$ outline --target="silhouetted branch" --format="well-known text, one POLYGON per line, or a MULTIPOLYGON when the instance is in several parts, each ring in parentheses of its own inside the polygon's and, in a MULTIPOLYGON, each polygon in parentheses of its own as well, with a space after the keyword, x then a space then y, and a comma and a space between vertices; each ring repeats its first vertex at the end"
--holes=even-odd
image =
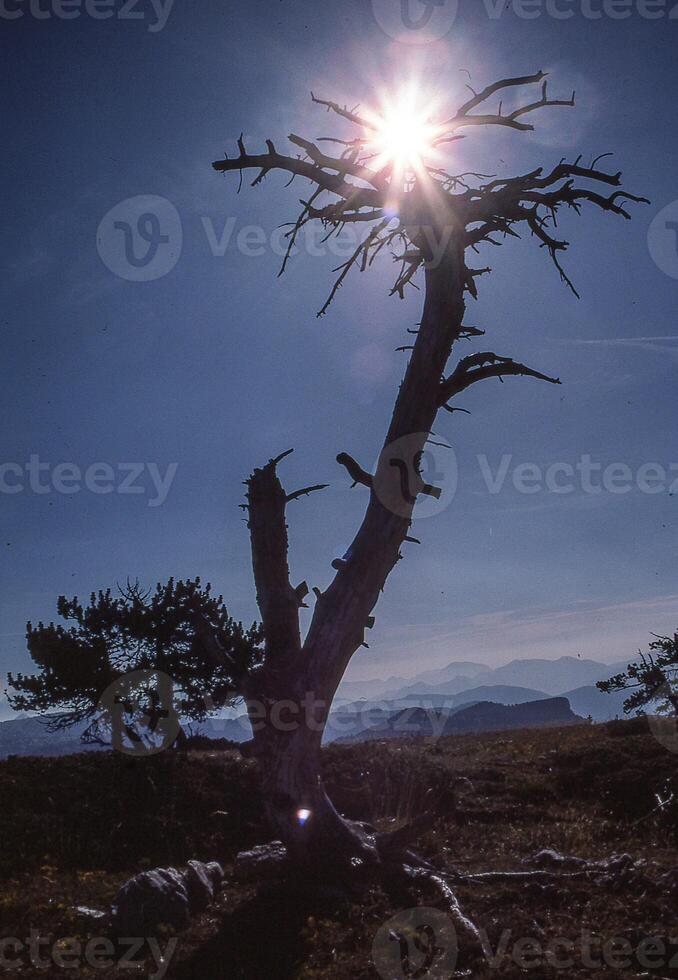
POLYGON ((343 118, 361 127, 374 130, 375 126, 365 118, 356 113, 355 109, 350 111, 346 106, 343 107, 335 102, 318 98, 311 91, 311 98, 314 103, 321 105, 327 108, 328 112, 333 112, 343 118))
MULTIPOLYGON (((346 181, 339 173, 335 174, 328 173, 325 169, 310 162, 278 153, 271 141, 267 141, 268 152, 264 154, 247 154, 241 139, 239 143, 239 156, 235 158, 225 158, 213 163, 214 170, 223 173, 257 168, 260 172, 252 185, 259 184, 265 175, 276 169, 308 179, 324 190, 346 200, 352 200, 355 207, 362 206, 381 207, 383 203, 383 195, 373 188, 361 188, 346 181)), ((336 166, 331 169, 342 170, 341 161, 336 161, 336 166)))
POLYGON ((276 467, 293 450, 289 450, 255 471, 247 482, 247 499, 253 566, 258 605, 261 612, 267 659, 300 651, 301 646, 298 611, 299 602, 290 582, 288 562, 288 540, 285 511, 288 498, 277 476, 276 467))
POLYGON ((447 141, 457 129, 468 126, 498 125, 521 131, 533 131, 534 125, 518 121, 524 116, 544 107, 572 107, 575 103, 575 94, 569 99, 549 99, 547 91, 546 72, 540 71, 532 75, 504 79, 494 83, 478 93, 473 92, 473 96, 458 109, 455 115, 443 123, 440 128, 441 134, 434 143, 434 145, 447 141), (542 93, 540 99, 524 105, 504 115, 500 102, 498 113, 471 115, 472 110, 478 108, 496 93, 510 89, 542 82, 542 93))
POLYGON ((346 468, 353 482, 352 487, 359 483, 371 489, 373 482, 373 477, 359 465, 355 459, 346 453, 342 453, 336 456, 336 461, 346 468))
POLYGON ((562 161, 545 176, 541 168, 519 177, 497 180, 465 195, 467 203, 466 221, 473 226, 467 235, 467 244, 474 248, 481 242, 500 244, 491 235, 501 233, 517 237, 515 226, 523 221, 547 250, 561 277, 571 290, 578 296, 576 289, 560 263, 558 253, 565 251, 570 243, 557 239, 548 230, 549 223, 554 225, 559 210, 565 206, 579 212, 583 203, 588 202, 601 209, 629 219, 630 215, 624 206, 626 202, 649 203, 647 199, 624 191, 615 191, 607 197, 588 187, 576 186, 573 179, 580 178, 615 187, 621 184, 621 172, 610 174, 596 168, 598 157, 590 167, 581 166, 580 157, 572 163, 562 161))
POLYGON ((305 495, 328 488, 329 485, 314 485, 296 491, 290 494, 288 494, 286 500, 288 503, 305 495))
POLYGON ((510 358, 502 357, 491 352, 481 352, 466 357, 461 360, 451 375, 442 382, 440 390, 439 404, 444 407, 449 400, 478 381, 494 378, 502 378, 508 376, 527 376, 555 384, 561 384, 560 380, 546 375, 510 358))
MULTIPOLYGON (((328 238, 348 224, 373 224, 365 241, 358 244, 349 259, 334 271, 339 274, 318 316, 323 316, 353 267, 368 268, 383 248, 398 240, 404 245, 400 268, 390 293, 401 297, 431 256, 421 246, 421 224, 417 232, 419 218, 404 220, 399 204, 413 201, 412 194, 403 195, 402 187, 394 186, 394 169, 390 163, 379 170, 369 165, 377 154, 370 153, 370 143, 379 126, 379 118, 312 95, 312 101, 364 131, 355 138, 324 137, 315 141, 293 133, 288 139, 306 155, 304 159, 279 153, 271 140, 266 141, 267 153, 249 154, 240 136, 237 157, 216 161, 213 165, 218 172, 256 170, 255 186, 275 169, 310 180, 316 187, 308 200, 301 200, 302 210, 287 235, 289 241, 279 274, 285 270, 301 229, 316 219, 328 228, 328 238), (331 142, 345 148, 338 157, 330 155, 318 145, 331 142), (338 199, 324 204, 320 199, 326 192, 338 199), (397 227, 388 231, 390 222, 400 219, 397 227)), ((524 222, 549 253, 562 279, 576 293, 573 283, 563 269, 558 255, 568 247, 550 234, 548 226, 563 205, 578 210, 585 201, 628 219, 627 202, 645 203, 645 199, 620 190, 606 196, 589 187, 575 186, 574 180, 583 179, 618 188, 622 174, 602 172, 597 165, 606 153, 584 166, 580 157, 572 163, 562 160, 546 174, 541 167, 518 177, 488 179, 488 175, 471 171, 456 175, 425 165, 426 175, 440 200, 434 216, 421 221, 443 222, 447 207, 452 225, 462 227, 465 245, 476 250, 481 243, 500 245, 503 236, 520 237, 516 226, 524 222)), ((461 137, 455 131, 465 126, 498 125, 521 131, 534 129, 524 118, 543 107, 572 106, 575 100, 549 98, 545 71, 503 79, 471 95, 450 118, 436 127, 435 147, 461 137), (473 112, 484 106, 492 96, 537 84, 541 85, 541 96, 505 113, 501 103, 497 113, 473 112)), ((474 299, 478 296, 475 279, 482 271, 469 270, 465 286, 474 299)), ((426 179, 421 175, 408 181, 410 190, 426 179)))

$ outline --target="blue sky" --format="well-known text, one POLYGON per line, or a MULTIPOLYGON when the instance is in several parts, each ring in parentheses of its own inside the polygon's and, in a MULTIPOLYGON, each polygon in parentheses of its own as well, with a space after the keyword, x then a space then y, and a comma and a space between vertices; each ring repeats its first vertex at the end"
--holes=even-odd
POLYGON ((280 223, 294 217, 303 186, 273 174, 258 188, 236 195, 238 177, 215 175, 210 166, 244 132, 252 149, 271 136, 281 148, 290 130, 314 137, 331 133, 331 119, 309 103, 310 90, 345 103, 369 102, 413 77, 453 112, 469 73, 476 88, 506 75, 549 70, 553 95, 577 90, 578 108, 543 112, 535 134, 475 132, 455 148, 454 167, 504 174, 611 151, 629 189, 652 198, 629 222, 590 210, 562 222, 572 246, 565 261, 582 299, 566 291, 544 253, 529 238, 492 251, 478 303, 469 302, 468 321, 487 330, 483 345, 562 378, 561 389, 524 379, 479 387, 463 400, 472 415, 442 418, 438 430, 455 448, 459 483, 441 512, 416 523, 421 544, 399 563, 379 607, 370 649, 355 656, 353 677, 411 672, 462 658, 498 664, 517 656, 589 655, 613 662, 632 654, 651 632, 673 631, 678 621, 675 482, 678 337, 675 316, 678 281, 659 268, 648 249, 648 227, 676 197, 677 18, 646 19, 634 3, 627 19, 590 18, 578 2, 568 20, 555 20, 545 9, 531 19, 472 0, 460 0, 457 18, 441 39, 422 45, 400 43, 379 26, 386 0, 318 4, 316 0, 262 0, 248 4, 176 0, 161 30, 149 1, 134 8, 142 18, 35 17, 26 2, 2 6, 6 145, 3 155, 4 277, 2 288, 2 461, 10 485, 32 457, 42 463, 46 491, 0 492, 3 560, 0 584, 0 671, 26 669, 24 622, 52 618, 59 593, 82 595, 130 577, 146 582, 199 574, 224 593, 232 614, 249 621, 256 617, 241 482, 254 466, 294 445, 281 473, 289 488, 323 481, 331 489, 290 505, 292 578, 322 587, 329 581, 331 560, 346 549, 365 504, 363 489, 351 490, 334 456, 346 450, 367 465, 377 456, 406 355, 395 352, 419 317, 421 293, 388 299, 393 268, 388 257, 368 275, 351 277, 323 320, 314 318, 331 285, 336 256, 301 253, 278 280, 279 257, 269 243, 280 223), (177 211, 183 238, 175 267, 154 281, 133 282, 110 271, 97 249, 97 229, 114 205, 140 195, 165 198, 177 211), (587 455, 602 468, 622 463, 636 479, 643 464, 662 464, 668 475, 662 492, 588 493, 577 483, 572 493, 518 492, 515 466, 577 464, 587 455), (54 466, 73 463, 83 473, 94 463, 108 464, 116 475, 114 493, 56 492, 54 466), (117 493, 125 464, 144 464, 138 494, 117 493), (149 466, 161 475, 177 463, 169 493, 159 506, 149 466), (504 456, 507 476, 499 493, 489 493, 483 474, 498 472, 504 456), (259 227, 264 248, 241 248, 245 226, 259 227), (224 255, 210 247, 226 228, 224 255))

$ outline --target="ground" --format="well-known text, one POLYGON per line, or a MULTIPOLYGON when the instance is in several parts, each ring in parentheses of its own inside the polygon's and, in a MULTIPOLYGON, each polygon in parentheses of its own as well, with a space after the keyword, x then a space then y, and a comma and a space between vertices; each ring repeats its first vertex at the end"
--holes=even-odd
MULTIPOLYGON (((326 782, 341 811, 384 828, 416 815, 424 800, 444 793, 444 818, 419 841, 418 850, 437 866, 463 872, 526 870, 521 861, 543 848, 594 860, 625 853, 648 863, 630 881, 601 884, 590 877, 553 884, 502 881, 454 887, 463 909, 487 935, 489 956, 500 945, 500 963, 474 961, 466 974, 463 952, 457 974, 480 978, 537 977, 677 977, 676 897, 659 877, 678 866, 678 805, 666 801, 676 788, 676 756, 659 744, 642 719, 627 722, 446 738, 436 743, 412 740, 330 747, 325 753, 326 782), (544 958, 543 950, 555 951, 566 967, 544 958), (575 948, 553 947, 554 940, 569 940, 575 948), (654 939, 666 942, 664 953, 649 945, 654 939)), ((314 895, 294 893, 288 883, 270 883, 259 888, 233 880, 235 852, 264 841, 255 770, 232 749, 167 754, 138 760, 107 753, 52 759, 10 759, 0 763, 0 935, 27 941, 32 928, 51 940, 43 949, 68 949, 65 940, 74 936, 84 945, 101 931, 74 907, 106 908, 122 882, 143 868, 186 862, 190 858, 223 862, 227 885, 214 907, 180 936, 170 963, 159 971, 151 957, 138 961, 139 977, 218 978, 378 980, 371 945, 384 923, 404 908, 443 906, 429 889, 406 895, 397 903, 375 886, 358 902, 324 891, 314 895)), ((50 967, 40 972, 25 960, 20 976, 131 977, 130 968, 50 967)), ((430 976, 405 961, 392 976, 430 976)), ((174 937, 156 936, 161 949, 174 937)))

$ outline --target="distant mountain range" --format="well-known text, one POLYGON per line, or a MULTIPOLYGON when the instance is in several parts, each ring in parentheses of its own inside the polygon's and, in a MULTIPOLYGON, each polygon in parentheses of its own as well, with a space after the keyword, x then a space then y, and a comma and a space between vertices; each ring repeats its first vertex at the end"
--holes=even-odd
POLYGON ((355 735, 343 738, 338 741, 360 741, 389 738, 422 736, 439 737, 460 734, 485 732, 551 725, 558 726, 582 723, 583 719, 573 712, 566 698, 548 698, 509 706, 485 701, 456 709, 439 711, 417 707, 409 707, 384 717, 381 722, 355 735))
POLYGON ((479 663, 462 661, 452 663, 442 668, 424 671, 409 678, 397 677, 393 676, 387 679, 373 679, 365 681, 356 681, 344 680, 340 686, 338 693, 338 699, 342 701, 355 701, 366 698, 377 698, 389 695, 417 682, 423 684, 440 685, 459 679, 466 681, 472 681, 474 677, 481 675, 488 672, 487 666, 479 663))
MULTIPOLYGON (((20 717, 0 723, 0 760, 11 755, 24 756, 48 756, 52 757, 69 755, 87 751, 102 751, 107 747, 85 743, 80 739, 86 725, 81 724, 62 731, 50 732, 45 720, 38 717, 20 717)), ((245 715, 240 718, 232 719, 210 719, 192 727, 211 738, 218 739, 224 738, 235 742, 243 742, 252 736, 245 715)))
MULTIPOLYGON (((593 721, 606 721, 623 715, 624 691, 604 695, 594 684, 626 669, 626 663, 608 665, 580 658, 564 657, 557 660, 516 660, 495 670, 474 662, 456 662, 439 669, 425 671, 407 679, 392 677, 386 680, 348 681, 342 684, 327 726, 324 742, 389 736, 393 728, 402 722, 403 712, 410 711, 415 733, 426 734, 426 725, 445 728, 443 734, 536 724, 562 724, 591 717, 593 721), (412 709, 420 709, 421 715, 412 714, 412 709)), ((0 759, 12 755, 35 755, 58 756, 84 751, 95 751, 100 747, 84 745, 80 739, 82 726, 55 733, 49 732, 44 721, 34 717, 19 717, 0 723, 0 759)), ((213 718, 191 727, 211 738, 242 742, 252 736, 245 714, 235 718, 213 718)))
POLYGON ((50 732, 45 721, 37 717, 20 717, 0 723, 0 759, 12 755, 64 756, 88 750, 95 751, 101 747, 82 744, 81 736, 86 725, 78 725, 66 730, 55 732, 50 732))
POLYGON ((341 706, 331 713, 323 741, 329 742, 353 737, 373 727, 388 726, 388 721, 407 709, 418 707, 430 711, 443 711, 450 715, 455 712, 483 701, 506 705, 542 700, 547 696, 541 691, 507 686, 473 688, 457 695, 417 694, 407 694, 391 700, 364 700, 341 706))
POLYGON ((558 696, 585 686, 594 686, 596 682, 626 669, 627 661, 608 665, 596 661, 575 657, 563 657, 556 660, 530 659, 513 661, 496 669, 472 662, 453 663, 437 670, 427 670, 407 679, 393 677, 388 680, 346 681, 339 687, 338 698, 344 702, 378 698, 386 700, 394 700, 409 694, 426 695, 458 694, 475 687, 509 686, 533 689, 551 696, 558 696))

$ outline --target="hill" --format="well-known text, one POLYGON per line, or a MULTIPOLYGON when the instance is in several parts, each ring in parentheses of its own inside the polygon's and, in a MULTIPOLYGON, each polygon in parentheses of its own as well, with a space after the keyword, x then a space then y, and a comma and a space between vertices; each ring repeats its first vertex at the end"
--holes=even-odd
POLYGON ((35 717, 20 717, 0 723, 0 759, 13 755, 24 756, 38 755, 51 757, 68 755, 85 751, 96 751, 101 747, 84 745, 80 737, 86 725, 77 725, 62 731, 50 732, 45 721, 35 717))
MULTIPOLYGON (((66 756, 83 752, 102 751, 105 747, 83 743, 81 737, 86 725, 78 724, 62 731, 51 732, 45 720, 37 717, 20 717, 0 723, 0 760, 12 756, 40 756, 51 757, 66 756)), ((229 719, 212 718, 191 727, 213 739, 226 739, 232 742, 241 742, 247 740, 251 735, 246 717, 229 719)))
POLYGON ((390 717, 407 707, 421 707, 427 710, 437 709, 450 714, 462 708, 481 701, 491 701, 501 704, 517 704, 529 701, 539 700, 545 697, 544 693, 534 690, 505 686, 474 688, 456 695, 449 695, 413 693, 394 700, 363 700, 340 706, 331 713, 324 737, 325 744, 344 738, 358 737, 360 733, 382 725, 387 726, 390 717))
POLYGON ((526 702, 522 704, 504 705, 485 701, 461 706, 455 709, 439 711, 412 706, 383 716, 376 725, 349 736, 349 740, 363 740, 419 736, 439 738, 443 736, 473 732, 487 732, 548 725, 563 725, 580 723, 584 720, 573 713, 566 698, 554 698, 526 702))
MULTIPOLYGON (((499 705, 515 705, 547 698, 546 690, 503 683, 475 684, 480 679, 495 681, 498 675, 519 676, 529 674, 532 669, 544 679, 544 664, 550 664, 551 676, 544 687, 558 686, 563 680, 579 673, 585 676, 606 676, 613 668, 590 661, 581 661, 575 658, 561 658, 561 661, 515 661, 512 665, 489 672, 482 665, 469 662, 454 664, 440 670, 423 672, 416 684, 403 687, 388 698, 366 698, 350 702, 339 702, 331 714, 324 739, 325 745, 337 740, 359 736, 361 732, 380 726, 388 726, 388 719, 399 710, 414 705, 427 709, 439 709, 451 713, 481 701, 493 702, 499 705), (583 671, 577 670, 584 663, 583 671)), ((98 751, 101 747, 84 745, 79 738, 84 724, 61 732, 50 733, 44 721, 38 718, 21 717, 0 723, 0 759, 13 755, 24 756, 38 755, 61 756, 81 751, 98 751)), ((624 693, 603 694, 594 687, 585 685, 558 693, 567 698, 575 714, 599 722, 623 716, 624 693)), ((251 736, 246 714, 230 718, 211 718, 188 727, 212 739, 223 739, 240 744, 251 736)))
POLYGON ((568 699, 574 711, 584 717, 590 717, 595 721, 607 721, 616 718, 624 718, 624 703, 630 692, 618 691, 607 693, 602 692, 594 686, 585 686, 566 692, 563 696, 568 699))

